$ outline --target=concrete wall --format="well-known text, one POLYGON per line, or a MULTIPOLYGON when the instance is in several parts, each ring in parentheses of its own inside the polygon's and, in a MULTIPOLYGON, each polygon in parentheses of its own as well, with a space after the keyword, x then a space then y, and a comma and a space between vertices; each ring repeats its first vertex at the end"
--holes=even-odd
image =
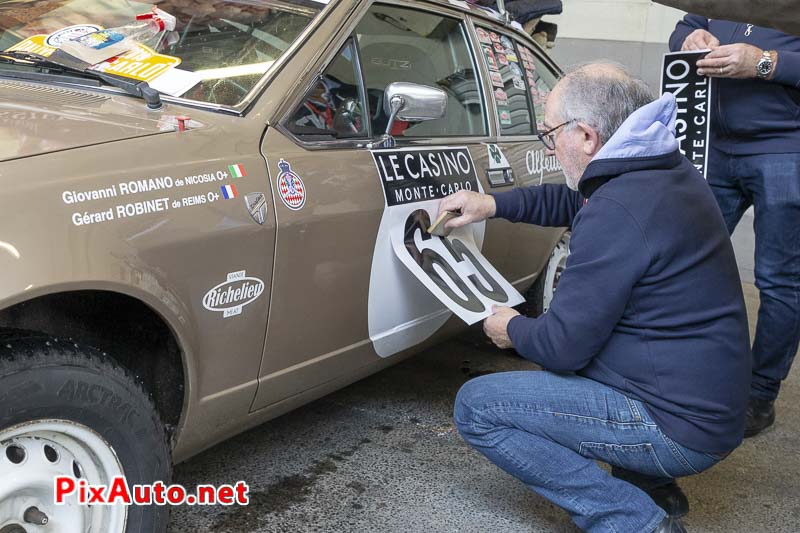
MULTIPOLYGON (((562 15, 545 17, 546 21, 558 23, 558 36, 555 47, 551 52, 552 57, 563 67, 576 63, 598 59, 612 59, 625 65, 635 74, 644 79, 656 93, 660 82, 660 72, 663 54, 668 51, 667 42, 678 20, 683 16, 684 12, 653 3, 649 0, 564 0, 564 11, 562 15)), ((754 246, 752 210, 748 210, 732 238, 739 263, 741 277, 745 281, 753 281, 753 256, 754 246)))

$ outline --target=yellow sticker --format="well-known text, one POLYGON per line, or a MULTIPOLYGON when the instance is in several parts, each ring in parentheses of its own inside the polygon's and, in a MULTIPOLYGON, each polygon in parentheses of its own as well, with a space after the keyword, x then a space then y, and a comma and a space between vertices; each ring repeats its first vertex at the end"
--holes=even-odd
MULTIPOLYGON (((90 69, 110 74, 126 77, 142 81, 151 82, 171 69, 181 63, 181 58, 159 54, 147 46, 137 44, 136 48, 122 55, 110 62, 107 61, 94 66, 90 69)), ((65 30, 61 30, 50 35, 36 35, 29 37, 7 49, 7 51, 20 51, 38 54, 44 57, 49 57, 56 51, 58 47, 47 45, 49 39, 65 30)))
POLYGON ((90 69, 114 75, 126 77, 142 81, 151 82, 168 71, 181 63, 181 58, 159 54, 150 48, 143 45, 137 45, 136 49, 130 51, 110 62, 104 62, 94 66, 90 69))
POLYGON ((40 55, 44 57, 48 57, 54 53, 57 49, 44 43, 47 38, 47 35, 35 35, 30 37, 29 37, 7 49, 7 51, 19 51, 32 53, 40 55))

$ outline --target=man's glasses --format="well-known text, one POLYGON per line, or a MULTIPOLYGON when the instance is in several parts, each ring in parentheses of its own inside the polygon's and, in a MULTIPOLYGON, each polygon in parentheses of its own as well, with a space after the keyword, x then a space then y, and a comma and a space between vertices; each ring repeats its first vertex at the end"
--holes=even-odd
POLYGON ((544 145, 547 149, 551 150, 555 150, 555 137, 554 133, 559 129, 575 121, 575 118, 562 123, 544 132, 538 133, 538 138, 544 145))

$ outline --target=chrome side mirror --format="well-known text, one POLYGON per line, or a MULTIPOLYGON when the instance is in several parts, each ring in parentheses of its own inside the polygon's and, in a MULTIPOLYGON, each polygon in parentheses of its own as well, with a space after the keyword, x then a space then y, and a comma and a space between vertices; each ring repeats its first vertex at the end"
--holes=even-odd
POLYGON ((394 148, 395 142, 390 133, 396 119, 415 122, 438 119, 445 116, 447 103, 447 95, 442 89, 406 82, 394 82, 387 86, 384 92, 383 104, 385 113, 390 116, 385 133, 377 143, 370 143, 369 148, 394 148))

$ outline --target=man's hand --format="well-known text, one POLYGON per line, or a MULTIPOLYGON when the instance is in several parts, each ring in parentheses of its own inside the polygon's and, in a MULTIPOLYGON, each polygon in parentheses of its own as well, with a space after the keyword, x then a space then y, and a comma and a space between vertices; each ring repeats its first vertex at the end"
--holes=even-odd
POLYGON ((493 310, 494 314, 488 317, 484 320, 483 329, 486 334, 497 347, 503 349, 512 348, 513 345, 508 335, 507 329, 509 321, 520 314, 515 310, 509 307, 493 306, 493 310))
POLYGON ((683 51, 704 50, 719 46, 720 44, 719 40, 706 30, 701 29, 697 29, 686 38, 681 49, 683 51))
POLYGON ((439 208, 440 212, 444 210, 451 211, 460 211, 461 215, 448 221, 445 226, 445 230, 451 230, 475 222, 480 222, 494 215, 496 211, 496 206, 494 198, 492 196, 475 192, 462 190, 443 199, 440 203, 439 208))
POLYGON ((749 44, 739 43, 714 47, 710 53, 697 62, 698 74, 711 77, 744 79, 757 77, 756 66, 762 55, 762 50, 749 44))

